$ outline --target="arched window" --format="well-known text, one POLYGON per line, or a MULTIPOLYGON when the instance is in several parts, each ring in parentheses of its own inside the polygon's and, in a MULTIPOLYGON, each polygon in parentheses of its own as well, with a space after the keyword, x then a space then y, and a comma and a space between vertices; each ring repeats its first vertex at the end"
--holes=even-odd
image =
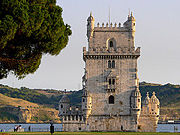
POLYGON ((111 79, 109 79, 109 85, 111 85, 111 79))
POLYGON ((111 68, 111 61, 109 59, 108 64, 108 68, 111 68))
POLYGON ((115 68, 115 61, 113 59, 112 64, 112 68, 115 68))
POLYGON ((115 85, 115 79, 112 80, 112 85, 115 85))
POLYGON ((114 104, 114 96, 110 95, 112 96, 109 96, 109 104, 114 104))
POLYGON ((63 105, 61 103, 61 108, 63 108, 63 105))
POLYGON ((113 41, 110 41, 109 43, 109 47, 113 47, 113 41))

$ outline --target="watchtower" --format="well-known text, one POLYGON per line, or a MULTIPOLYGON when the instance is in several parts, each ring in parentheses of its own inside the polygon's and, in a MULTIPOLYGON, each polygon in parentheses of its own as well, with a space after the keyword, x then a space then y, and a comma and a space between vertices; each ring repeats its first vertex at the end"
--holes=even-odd
MULTIPOLYGON (((108 24, 100 26, 98 22, 97 27, 94 26, 94 18, 91 13, 87 20, 87 29, 88 47, 88 51, 86 51, 86 48, 83 48, 83 58, 85 62, 86 76, 87 79, 85 85, 85 89, 88 93, 89 97, 92 97, 91 107, 91 114, 88 114, 88 116, 97 119, 101 116, 108 116, 107 121, 109 116, 115 116, 122 121, 125 117, 122 116, 132 116, 131 119, 135 119, 129 124, 119 124, 125 129, 131 128, 128 125, 132 125, 134 126, 137 122, 140 114, 141 108, 141 95, 139 91, 138 79, 137 74, 137 60, 140 55, 140 48, 135 49, 134 41, 135 31, 135 19, 132 13, 128 17, 127 21, 121 27, 121 24, 108 24), (134 122, 134 124, 131 123, 134 122)), ((135 127, 130 129, 136 130, 135 127)), ((85 105, 88 107, 88 103, 85 105)), ((130 120, 130 117, 126 118, 130 120)))
POLYGON ((159 118, 159 101, 154 93, 150 99, 148 94, 145 100, 144 107, 141 107, 141 94, 139 88, 139 80, 137 74, 137 61, 140 55, 140 48, 135 48, 135 42, 134 44, 135 34, 135 27, 136 23, 133 14, 128 15, 127 21, 121 26, 121 23, 110 24, 106 24, 102 23, 102 26, 98 23, 96 27, 94 24, 95 20, 91 13, 87 20, 87 28, 88 50, 85 46, 83 49, 83 58, 85 62, 85 73, 82 78, 83 82, 83 88, 82 103, 80 109, 73 110, 66 95, 60 101, 59 111, 60 111, 59 115, 62 121, 63 127, 63 131, 137 131, 156 132, 157 123, 159 118))

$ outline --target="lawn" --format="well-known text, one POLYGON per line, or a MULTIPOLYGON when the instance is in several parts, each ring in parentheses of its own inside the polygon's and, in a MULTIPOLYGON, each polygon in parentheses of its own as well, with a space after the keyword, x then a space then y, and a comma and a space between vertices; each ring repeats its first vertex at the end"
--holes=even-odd
MULTIPOLYGON (((180 133, 147 133, 141 132, 143 133, 131 132, 56 132, 52 135, 180 135, 180 133)), ((1 135, 50 135, 50 133, 48 132, 23 132, 19 133, 15 132, 17 133, 12 133, 0 134, 1 135)))

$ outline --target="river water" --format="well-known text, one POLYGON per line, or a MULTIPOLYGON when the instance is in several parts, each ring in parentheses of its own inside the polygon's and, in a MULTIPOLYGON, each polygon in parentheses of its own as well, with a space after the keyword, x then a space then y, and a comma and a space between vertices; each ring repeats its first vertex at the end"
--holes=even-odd
MULTIPOLYGON (((10 132, 9 131, 13 132, 15 126, 17 125, 21 125, 24 130, 24 131, 28 131, 30 130, 32 132, 40 131, 41 132, 49 132, 50 128, 50 124, 0 124, 0 131, 6 132, 10 132)), ((157 131, 158 132, 180 132, 180 124, 158 124, 157 131)), ((62 131, 62 124, 54 124, 54 127, 55 131, 62 131)))

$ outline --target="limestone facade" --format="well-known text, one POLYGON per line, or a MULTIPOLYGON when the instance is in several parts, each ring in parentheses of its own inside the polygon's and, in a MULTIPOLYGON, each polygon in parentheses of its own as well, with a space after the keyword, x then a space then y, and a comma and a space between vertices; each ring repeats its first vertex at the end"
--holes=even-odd
POLYGON ((64 131, 155 131, 157 124, 159 116, 159 102, 154 92, 151 98, 147 95, 144 106, 142 108, 141 98, 141 94, 139 90, 139 80, 137 74, 137 60, 140 55, 140 48, 135 48, 134 42, 135 32, 135 27, 136 23, 133 14, 129 15, 127 21, 121 27, 121 24, 108 24, 100 26, 99 22, 96 28, 94 22, 94 18, 91 13, 86 23, 87 25, 88 51, 84 46, 83 51, 83 58, 85 62, 85 73, 83 77, 83 87, 82 106, 76 111, 72 111, 67 95, 64 95, 59 104, 59 115, 62 122, 64 131), (152 127, 146 124, 151 123, 152 127))

